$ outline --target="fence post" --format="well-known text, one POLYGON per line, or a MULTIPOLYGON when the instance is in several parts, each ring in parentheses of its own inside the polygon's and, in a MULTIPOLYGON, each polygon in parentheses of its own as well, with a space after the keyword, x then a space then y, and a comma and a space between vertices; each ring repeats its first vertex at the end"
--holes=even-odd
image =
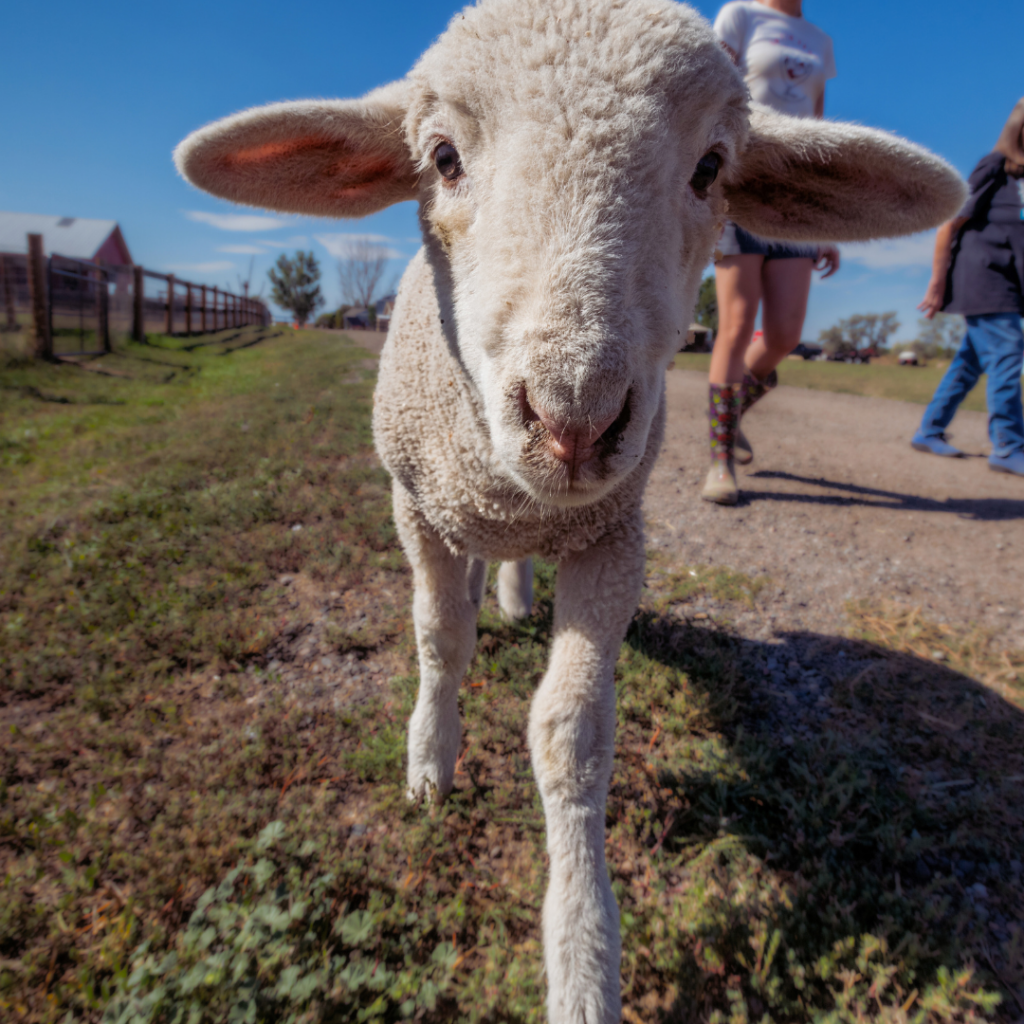
POLYGON ((201 304, 201 312, 200 316, 201 324, 201 332, 204 333, 207 331, 207 291, 206 286, 201 286, 201 294, 200 298, 201 304))
POLYGON ((144 272, 142 267, 138 265, 133 265, 133 322, 132 339, 140 342, 145 341, 144 305, 144 272))
POLYGON ((97 267, 96 273, 97 283, 97 339, 104 352, 108 353, 112 351, 109 332, 109 300, 108 281, 106 273, 101 267, 97 267))
POLYGON ((192 335, 192 285, 186 282, 185 328, 186 336, 192 335))
POLYGON ((218 296, 219 290, 217 286, 213 286, 212 311, 212 331, 216 332, 218 328, 217 313, 218 296))
POLYGON ((169 335, 173 334, 174 320, 174 312, 173 308, 175 279, 173 274, 167 276, 167 301, 166 314, 165 333, 169 335))
POLYGON ((7 329, 12 331, 18 328, 15 307, 11 262, 8 257, 0 255, 0 274, 3 280, 3 294, 7 329))
POLYGON ((43 249, 43 236, 39 234, 28 234, 28 277, 34 332, 34 353, 37 358, 53 359, 52 335, 50 330, 49 305, 46 284, 47 274, 43 249))

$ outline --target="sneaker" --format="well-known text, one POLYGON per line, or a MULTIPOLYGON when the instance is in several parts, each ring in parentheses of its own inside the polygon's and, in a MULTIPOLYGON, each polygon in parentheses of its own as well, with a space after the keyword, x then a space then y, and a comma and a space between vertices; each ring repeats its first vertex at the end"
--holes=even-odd
POLYGON ((988 460, 989 468, 993 471, 1012 474, 1024 477, 1024 450, 1019 450, 1007 456, 1003 456, 991 455, 988 460))
POLYGON ((739 500, 739 490, 732 464, 732 460, 714 459, 708 473, 701 497, 705 500, 722 505, 736 505, 739 500))
POLYGON ((754 456, 750 443, 743 432, 742 428, 738 428, 734 446, 734 462, 741 465, 746 465, 752 462, 754 456))
POLYGON ((916 450, 946 457, 964 457, 964 453, 951 445, 945 439, 945 435, 937 435, 927 436, 917 433, 911 441, 911 446, 916 450))

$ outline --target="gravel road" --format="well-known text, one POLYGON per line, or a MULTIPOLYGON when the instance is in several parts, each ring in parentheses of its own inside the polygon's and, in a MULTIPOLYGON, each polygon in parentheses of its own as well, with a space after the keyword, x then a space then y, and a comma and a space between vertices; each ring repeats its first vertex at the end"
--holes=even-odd
POLYGON ((751 575, 768 574, 774 584, 772 601, 740 629, 764 639, 779 631, 804 630, 835 634, 845 626, 844 604, 849 599, 880 598, 922 608, 934 621, 984 625, 1006 646, 1024 647, 1021 583, 1024 571, 1024 480, 988 470, 986 458, 989 449, 985 414, 961 411, 952 427, 953 441, 971 457, 952 461, 913 451, 908 444, 923 411, 917 404, 781 386, 753 409, 744 424, 756 454, 753 463, 737 470, 744 499, 733 509, 702 502, 699 493, 707 467, 706 375, 675 369, 667 377, 669 412, 665 443, 647 491, 645 507, 650 545, 687 564, 724 565, 751 575))

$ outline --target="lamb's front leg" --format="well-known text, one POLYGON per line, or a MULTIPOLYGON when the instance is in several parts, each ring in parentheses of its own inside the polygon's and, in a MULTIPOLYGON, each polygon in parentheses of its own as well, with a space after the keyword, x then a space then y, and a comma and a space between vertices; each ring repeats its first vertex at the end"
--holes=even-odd
POLYGON ((458 706, 458 689, 475 647, 478 604, 471 592, 477 581, 468 577, 469 559, 452 555, 435 531, 416 513, 400 486, 395 485, 395 516, 404 550, 412 565, 414 580, 413 614, 419 661, 419 687, 416 705, 408 725, 408 798, 417 800, 429 794, 440 800, 452 790, 461 734, 458 706))
POLYGON ((612 1024, 620 1019, 620 943, 618 910, 610 885, 604 855, 606 797, 614 753, 615 709, 614 667, 623 636, 637 603, 644 573, 644 544, 639 515, 592 548, 569 557, 559 567, 556 589, 555 626, 550 665, 532 704, 529 737, 532 760, 545 808, 550 871, 543 922, 549 1017, 552 1024, 612 1024))

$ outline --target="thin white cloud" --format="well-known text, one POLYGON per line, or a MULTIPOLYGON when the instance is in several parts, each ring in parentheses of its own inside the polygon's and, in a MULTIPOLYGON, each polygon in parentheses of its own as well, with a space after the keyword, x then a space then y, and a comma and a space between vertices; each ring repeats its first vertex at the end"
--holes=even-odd
POLYGON ((221 230, 244 232, 271 231, 287 226, 289 222, 279 218, 253 214, 221 214, 190 210, 184 211, 186 217, 193 221, 210 225, 221 230))
POLYGON ((233 269, 236 263, 226 261, 216 261, 196 263, 169 264, 165 265, 165 270, 173 272, 212 273, 220 272, 233 269))
POLYGON ((238 244, 232 245, 219 246, 216 251, 221 252, 246 255, 266 254, 266 249, 256 245, 250 245, 238 244))
POLYGON ((296 235, 284 240, 270 240, 264 239, 258 240, 258 244, 278 248, 287 248, 305 246, 308 242, 308 238, 304 235, 296 235))
POLYGON ((359 242, 370 242, 377 246, 388 259, 407 259, 407 255, 399 251, 389 244, 396 241, 385 236, 370 234, 338 233, 314 235, 315 240, 327 250, 334 258, 343 259, 350 255, 352 244, 359 242))
POLYGON ((931 267, 934 248, 934 232, 923 233, 896 239, 882 239, 864 243, 846 244, 842 246, 842 258, 856 262, 872 270, 893 269, 926 269, 931 267))

